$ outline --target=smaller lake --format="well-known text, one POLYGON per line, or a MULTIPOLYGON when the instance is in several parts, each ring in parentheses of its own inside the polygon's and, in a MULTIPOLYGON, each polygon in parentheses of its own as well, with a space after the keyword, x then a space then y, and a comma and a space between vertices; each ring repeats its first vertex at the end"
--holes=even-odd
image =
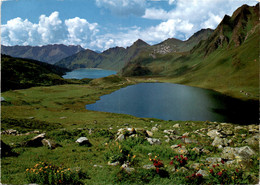
POLYGON ((63 75, 63 78, 68 79, 78 79, 89 78, 91 79, 100 78, 112 75, 117 73, 116 71, 108 70, 93 68, 80 68, 82 69, 77 69, 70 72, 67 72, 66 75, 63 75))
POLYGON ((217 92, 200 88, 168 83, 140 83, 140 84, 129 86, 118 90, 108 95, 101 96, 100 100, 93 104, 86 105, 86 109, 90 110, 115 113, 129 114, 137 117, 152 118, 156 118, 164 120, 185 121, 191 120, 192 121, 209 121, 226 122, 244 124, 258 123, 259 115, 259 105, 257 101, 244 101, 226 96, 217 92))

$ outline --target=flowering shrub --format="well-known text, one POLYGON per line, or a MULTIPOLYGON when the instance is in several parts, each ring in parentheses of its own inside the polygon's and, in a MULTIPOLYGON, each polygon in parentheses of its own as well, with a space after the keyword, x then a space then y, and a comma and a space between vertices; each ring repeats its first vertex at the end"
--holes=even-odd
POLYGON ((84 175, 79 171, 81 170, 72 170, 69 168, 59 167, 46 162, 38 162, 34 167, 26 169, 26 177, 28 181, 28 182, 32 183, 43 184, 81 184, 80 181, 80 176, 84 175))
POLYGON ((151 159, 153 158, 149 158, 150 161, 152 161, 154 166, 155 166, 157 174, 158 172, 159 174, 159 169, 162 167, 164 167, 164 165, 160 159, 159 158, 158 160, 156 155, 155 158, 151 159))
POLYGON ((173 158, 172 159, 170 162, 170 165, 173 165, 177 168, 185 166, 187 163, 188 158, 185 156, 181 155, 179 156, 177 155, 173 158))
POLYGON ((203 175, 198 173, 197 174, 195 173, 191 174, 193 175, 187 176, 186 175, 186 180, 188 184, 201 184, 203 180, 203 175))
POLYGON ((239 184, 246 179, 243 179, 243 172, 240 170, 236 168, 237 169, 232 169, 228 170, 223 168, 219 165, 218 164, 216 165, 212 165, 212 168, 209 169, 209 173, 211 178, 210 177, 211 181, 212 181, 217 184, 239 184))

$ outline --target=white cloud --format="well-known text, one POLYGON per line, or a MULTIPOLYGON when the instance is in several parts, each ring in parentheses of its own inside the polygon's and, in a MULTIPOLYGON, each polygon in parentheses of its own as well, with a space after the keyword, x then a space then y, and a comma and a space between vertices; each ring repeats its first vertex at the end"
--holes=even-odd
MULTIPOLYGON (((173 9, 169 11, 165 11, 164 9, 159 8, 147 8, 144 15, 142 17, 147 19, 160 20, 165 21, 173 19, 174 20, 181 20, 171 26, 176 26, 176 29, 172 28, 172 30, 178 30, 184 34, 186 39, 192 35, 195 32, 203 28, 210 28, 214 29, 221 21, 225 14, 231 15, 238 7, 244 4, 255 5, 257 1, 251 0, 213 0, 215 1, 209 0, 169 0, 169 4, 176 3, 173 9)), ((175 35, 179 35, 176 32, 175 35)))
POLYGON ((98 23, 89 23, 87 20, 76 17, 72 19, 68 19, 64 21, 60 20, 58 12, 53 12, 50 16, 42 15, 39 18, 39 23, 35 24, 27 20, 28 19, 24 20, 18 17, 10 20, 5 24, 1 26, 1 30, 2 44, 7 45, 37 45, 56 44, 56 43, 72 45, 80 45, 86 47, 98 31, 98 23))
POLYGON ((96 0, 96 2, 97 6, 102 7, 103 7, 110 10, 113 14, 121 15, 125 16, 133 14, 132 15, 142 16, 144 14, 146 5, 146 0, 96 0))

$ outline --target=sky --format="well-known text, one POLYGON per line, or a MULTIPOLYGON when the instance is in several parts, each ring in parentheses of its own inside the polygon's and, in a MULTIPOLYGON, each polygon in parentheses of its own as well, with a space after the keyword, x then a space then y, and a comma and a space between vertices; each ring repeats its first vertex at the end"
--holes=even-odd
POLYGON ((204 28, 208 28, 215 29, 226 13, 231 16, 236 9, 244 4, 254 5, 259 1, 255 0, 1 0, 1 44, 9 46, 16 45, 23 45, 40 46, 50 44, 81 45, 83 48, 102 51, 115 46, 126 47, 132 45, 137 39, 141 39, 150 44, 157 44, 169 38, 176 38, 182 40, 186 40, 196 32, 204 28))

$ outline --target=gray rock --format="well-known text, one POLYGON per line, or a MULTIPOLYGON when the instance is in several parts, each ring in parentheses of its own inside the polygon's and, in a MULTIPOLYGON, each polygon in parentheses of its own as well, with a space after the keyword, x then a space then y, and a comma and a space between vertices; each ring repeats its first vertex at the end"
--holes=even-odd
POLYGON ((221 135, 219 131, 217 130, 212 130, 208 132, 207 135, 211 137, 213 140, 216 136, 217 137, 221 135))
POLYGON ((249 138, 244 141, 244 143, 248 144, 249 145, 258 145, 259 143, 259 135, 255 135, 255 136, 249 138))
POLYGON ((50 149, 55 149, 57 147, 62 146, 58 144, 51 140, 44 139, 40 142, 42 142, 42 144, 50 149))
POLYGON ((36 136, 25 143, 25 146, 32 147, 36 147, 43 146, 42 141, 45 137, 45 133, 43 133, 41 134, 36 136))
POLYGON ((259 133, 259 130, 257 129, 250 129, 249 132, 250 134, 259 133))
POLYGON ((201 169, 195 174, 198 175, 196 174, 200 174, 204 177, 210 176, 209 175, 209 173, 205 170, 201 170, 201 169))
POLYGON ((128 164, 124 163, 126 164, 124 164, 120 167, 125 170, 128 174, 132 173, 135 169, 134 168, 130 168, 128 164))
POLYGON ((201 149, 196 147, 195 147, 191 150, 194 151, 198 154, 200 153, 201 149))
POLYGON ((164 130, 163 132, 170 135, 170 134, 174 134, 176 132, 173 130, 164 130))
POLYGON ((213 164, 220 163, 221 163, 222 158, 216 157, 208 157, 207 159, 206 157, 206 162, 213 164))
POLYGON ((84 146, 83 145, 87 146, 91 146, 91 144, 88 139, 87 137, 81 137, 77 139, 76 142, 77 144, 78 142, 80 146, 84 146))
POLYGON ((238 126, 234 128, 236 132, 240 130, 244 130, 244 128, 242 126, 238 126))
MULTIPOLYGON (((178 170, 178 172, 185 173, 185 172, 188 172, 188 169, 184 167, 182 167, 178 170)), ((177 170, 176 170, 177 171, 177 170)))
POLYGON ((152 145, 160 145, 161 143, 162 142, 158 139, 152 138, 147 138, 147 141, 152 145))
POLYGON ((206 149, 202 149, 201 151, 206 154, 209 154, 210 152, 210 151, 206 149))
POLYGON ((222 152, 222 157, 225 159, 233 160, 237 158, 241 159, 242 160, 247 160, 251 158, 255 153, 249 146, 245 146, 243 147, 234 148, 230 147, 225 147, 222 152))
POLYGON ((112 166, 116 166, 120 164, 119 161, 117 161, 113 163, 112 164, 109 160, 108 165, 112 166))
POLYGON ((97 164, 93 165, 93 167, 98 167, 102 168, 104 166, 100 165, 95 165, 97 164))
POLYGON ((195 169, 196 169, 200 167, 200 163, 194 163, 190 165, 190 168, 195 169))
POLYGON ((156 169, 153 164, 148 164, 150 165, 144 165, 143 168, 145 169, 149 169, 147 170, 152 169, 156 169))
POLYGON ((188 152, 188 151, 185 146, 180 147, 176 148, 175 149, 172 145, 171 147, 175 153, 180 154, 187 154, 188 152))
POLYGON ((153 132, 157 132, 158 130, 158 128, 156 127, 152 127, 151 131, 153 132))
POLYGON ((216 146, 217 147, 221 145, 223 146, 227 146, 228 145, 228 141, 225 137, 224 139, 217 137, 215 137, 214 142, 213 140, 212 146, 216 146))
POLYGON ((183 142, 188 144, 193 143, 197 143, 199 142, 193 139, 187 138, 182 138, 182 140, 183 142))
POLYGON ((120 134, 117 138, 116 141, 123 141, 125 138, 124 134, 120 134))
POLYGON ((153 135, 153 133, 152 132, 147 130, 146 132, 149 137, 152 137, 153 135))
POLYGON ((178 124, 173 125, 173 128, 180 128, 180 124, 176 123, 178 124))
POLYGON ((17 135, 20 133, 16 130, 12 129, 7 129, 9 130, 2 131, 1 135, 2 134, 13 135, 17 135))

